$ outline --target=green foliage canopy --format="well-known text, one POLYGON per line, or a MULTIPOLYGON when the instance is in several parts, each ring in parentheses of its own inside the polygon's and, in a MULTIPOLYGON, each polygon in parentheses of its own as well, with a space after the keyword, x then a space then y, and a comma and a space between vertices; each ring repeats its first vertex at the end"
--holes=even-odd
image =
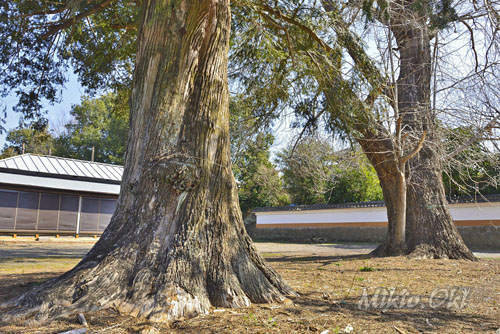
POLYGON ((2 159, 17 155, 22 154, 23 150, 23 143, 24 145, 24 150, 26 153, 43 154, 47 154, 52 151, 53 152, 55 144, 55 139, 51 133, 49 132, 47 127, 40 129, 36 129, 28 127, 27 128, 15 129, 8 132, 6 139, 6 143, 0 156, 2 159))
POLYGON ((60 99, 60 89, 66 81, 69 70, 73 69, 78 76, 80 81, 89 93, 101 92, 129 87, 133 68, 137 33, 138 1, 116 0, 89 1, 83 0, 56 0, 52 1, 42 0, 14 0, 0 2, 0 97, 16 95, 19 103, 13 108, 23 116, 22 123, 31 122, 38 129, 43 128, 47 122, 43 108, 44 102, 53 103, 60 99))
POLYGON ((82 98, 81 104, 73 106, 71 113, 73 120, 66 125, 66 132, 56 139, 56 155, 78 159, 90 160, 92 148, 93 146, 95 150, 94 160, 100 162, 118 164, 123 164, 128 130, 128 119, 129 115, 128 98, 128 94, 123 93, 121 94, 107 94, 95 99, 87 97, 82 98))
POLYGON ((265 126, 267 121, 254 116, 252 107, 248 105, 246 100, 241 99, 236 96, 230 100, 230 125, 233 171, 239 187, 239 199, 242 212, 247 215, 255 207, 276 206, 285 205, 289 204, 289 195, 284 191, 282 181, 275 166, 270 161, 270 148, 274 141, 274 137, 271 133, 271 129, 265 126))
POLYGON ((294 150, 292 146, 285 149, 278 154, 278 160, 283 176, 285 188, 290 195, 293 203, 299 204, 338 203, 368 201, 383 200, 382 193, 376 173, 362 153, 349 150, 336 152, 328 141, 313 137, 307 137, 296 145, 294 150))

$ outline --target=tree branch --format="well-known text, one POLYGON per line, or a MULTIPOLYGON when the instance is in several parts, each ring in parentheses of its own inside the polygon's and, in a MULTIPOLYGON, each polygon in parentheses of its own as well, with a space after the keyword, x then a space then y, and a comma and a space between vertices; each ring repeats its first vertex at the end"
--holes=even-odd
POLYGON ((275 9, 271 7, 266 4, 259 4, 258 6, 269 13, 278 18, 284 21, 294 25, 300 29, 308 35, 315 41, 324 49, 329 52, 334 50, 325 42, 311 29, 305 25, 293 18, 281 13, 280 11, 275 9))
POLYGON ((464 144, 445 156, 444 159, 446 160, 450 159, 454 157, 469 147, 473 144, 479 141, 483 138, 483 134, 494 128, 496 123, 498 120, 500 116, 500 114, 498 114, 484 127, 479 129, 477 133, 473 136, 465 143, 464 144))
POLYGON ((466 27, 469 31, 471 38, 470 37, 472 51, 473 51, 475 59, 475 71, 477 74, 479 65, 478 56, 475 45, 474 33, 472 27, 464 20, 460 19, 460 22, 466 26, 466 27))
POLYGON ((322 1, 323 7, 333 21, 332 27, 336 31, 339 44, 346 49, 350 56, 354 61, 357 67, 372 86, 380 89, 384 86, 385 81, 382 75, 378 69, 373 63, 371 59, 367 54, 355 35, 348 29, 347 25, 341 16, 334 4, 330 1, 322 1))
POLYGON ((62 21, 57 22, 49 28, 48 32, 41 36, 42 39, 45 39, 57 33, 62 30, 67 28, 71 26, 76 22, 96 13, 100 12, 110 5, 114 0, 106 0, 96 6, 73 17, 69 19, 62 21))
MULTIPOLYGON (((350 56, 354 61, 357 67, 365 77, 370 84, 378 89, 382 89, 383 84, 385 81, 377 68, 373 63, 357 39, 357 37, 352 34, 346 26, 346 24, 337 12, 328 7, 324 2, 325 10, 333 21, 332 28, 336 31, 338 38, 338 43, 347 50, 350 56)), ((258 6, 270 14, 290 24, 293 24, 304 32, 321 46, 325 50, 329 53, 335 50, 331 47, 310 28, 304 24, 289 16, 280 12, 279 10, 273 8, 266 4, 259 4, 258 6)))
POLYGON ((428 131, 424 130, 418 144, 417 145, 410 153, 399 158, 400 163, 403 164, 416 155, 422 148, 426 138, 427 132, 428 131))

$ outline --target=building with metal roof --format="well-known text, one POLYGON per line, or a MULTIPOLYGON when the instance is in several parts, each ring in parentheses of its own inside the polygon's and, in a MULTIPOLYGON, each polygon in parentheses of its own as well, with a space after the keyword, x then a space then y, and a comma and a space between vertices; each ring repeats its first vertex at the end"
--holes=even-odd
POLYGON ((120 190, 123 166, 57 157, 29 154, 25 154, 0 160, 0 233, 63 234, 100 234, 108 224, 113 213, 120 190))

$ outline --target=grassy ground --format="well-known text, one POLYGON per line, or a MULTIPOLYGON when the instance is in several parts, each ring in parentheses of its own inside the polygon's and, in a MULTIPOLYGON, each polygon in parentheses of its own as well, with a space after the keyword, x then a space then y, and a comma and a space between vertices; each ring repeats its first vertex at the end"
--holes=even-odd
MULTIPOLYGON (((287 303, 272 305, 254 305, 245 309, 215 309, 207 315, 177 322, 169 326, 154 324, 123 316, 111 310, 86 314, 90 333, 314 333, 347 333, 352 326, 352 333, 495 333, 500 327, 500 259, 497 254, 486 254, 484 258, 477 262, 442 260, 410 260, 404 257, 376 259, 367 257, 372 245, 294 245, 261 243, 256 246, 270 263, 300 295, 287 303)), ((13 297, 33 285, 60 274, 74 266, 92 245, 92 241, 65 242, 39 241, 0 241, 0 302, 13 297)), ((33 328, 13 325, 0 327, 0 333, 56 333, 80 327, 74 317, 61 319, 40 327, 33 328)))

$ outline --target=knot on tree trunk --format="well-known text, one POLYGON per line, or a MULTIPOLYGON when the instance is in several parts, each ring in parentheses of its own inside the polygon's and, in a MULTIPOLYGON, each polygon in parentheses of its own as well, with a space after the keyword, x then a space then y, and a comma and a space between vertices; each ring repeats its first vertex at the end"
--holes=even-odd
POLYGON ((175 160, 161 162, 160 169, 161 178, 167 182, 174 190, 180 193, 187 191, 194 188, 199 184, 200 178, 200 167, 191 162, 175 160))
POLYGON ((167 152, 154 157, 148 167, 148 173, 154 178, 159 180, 163 184, 170 185, 173 191, 180 193, 193 189, 200 183, 201 169, 202 169, 195 157, 189 154, 177 152, 170 148, 167 152))

